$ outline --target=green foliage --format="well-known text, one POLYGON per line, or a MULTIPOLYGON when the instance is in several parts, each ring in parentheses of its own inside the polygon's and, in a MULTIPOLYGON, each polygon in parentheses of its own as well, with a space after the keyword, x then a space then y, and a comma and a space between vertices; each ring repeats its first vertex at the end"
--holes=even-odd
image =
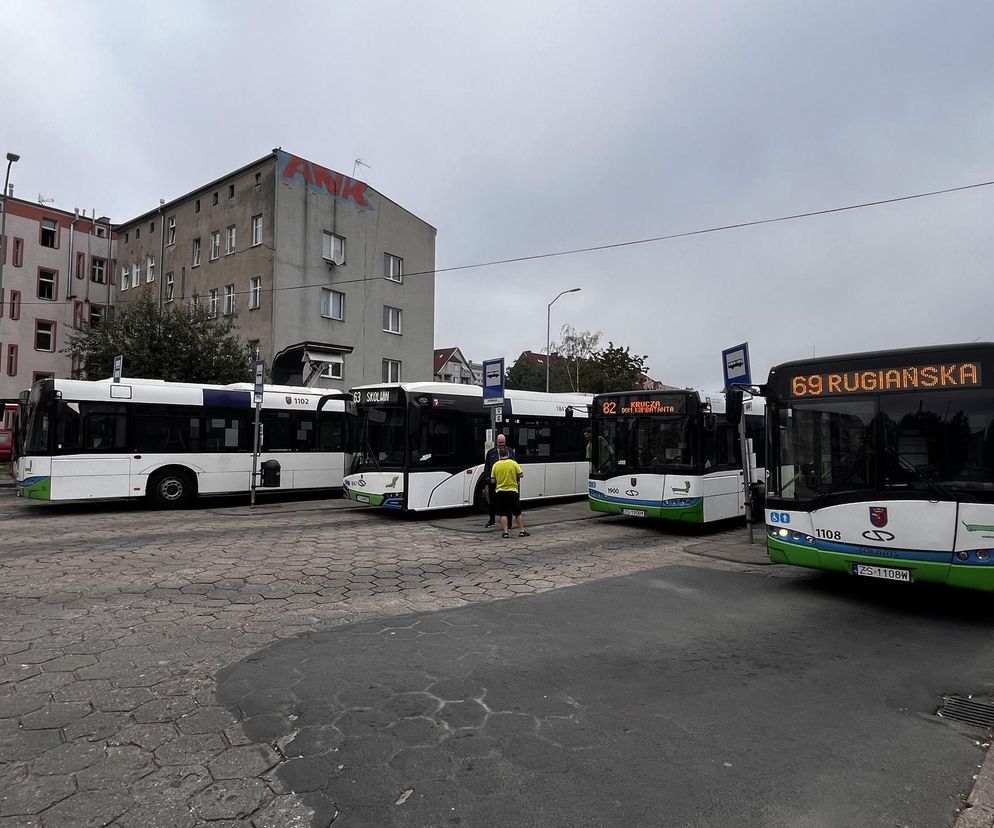
POLYGON ((174 303, 161 306, 151 292, 145 292, 135 301, 119 305, 98 326, 73 332, 64 351, 77 359, 82 375, 90 379, 111 377, 115 355, 124 355, 124 376, 186 382, 223 384, 252 381, 254 360, 247 345, 239 338, 233 317, 210 317, 207 308, 174 303))
POLYGON ((509 389, 536 391, 545 391, 545 367, 528 358, 523 353, 511 367, 508 371, 505 380, 505 387, 509 389))
POLYGON ((628 346, 622 348, 609 341, 608 347, 596 353, 589 366, 590 372, 588 383, 583 390, 593 393, 603 393, 613 391, 626 391, 641 388, 641 377, 647 370, 645 363, 647 355, 632 355, 628 346))

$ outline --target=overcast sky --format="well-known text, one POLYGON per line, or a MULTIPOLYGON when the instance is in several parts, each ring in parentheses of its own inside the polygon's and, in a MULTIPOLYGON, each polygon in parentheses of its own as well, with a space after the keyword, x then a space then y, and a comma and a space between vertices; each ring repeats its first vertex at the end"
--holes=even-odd
MULTIPOLYGON (((12 175, 16 195, 126 220, 264 155, 276 145, 347 174, 362 157, 368 183, 437 228, 437 268, 615 243, 994 180, 994 3, 977 2, 805 2, 600 2, 527 0, 426 2, 87 2, 7 0, 0 7, 0 150, 21 153, 12 175)), ((436 284, 435 347, 458 346, 474 361, 545 348, 547 304, 562 290, 581 287, 551 307, 552 340, 564 323, 647 355, 652 377, 714 391, 721 384, 721 349, 749 341, 755 379, 777 362, 818 354, 993 338, 994 186, 839 214, 610 250, 438 274, 436 284)))

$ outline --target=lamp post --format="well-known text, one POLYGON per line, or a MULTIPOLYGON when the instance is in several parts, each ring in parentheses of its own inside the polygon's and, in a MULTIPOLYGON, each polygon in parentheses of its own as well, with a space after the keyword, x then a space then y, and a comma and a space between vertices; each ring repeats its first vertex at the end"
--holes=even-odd
MULTIPOLYGON (((19 160, 20 156, 14 153, 9 152, 6 154, 7 164, 6 173, 2 192, 3 200, 3 211, 0 217, 0 297, 3 297, 3 270, 6 257, 6 239, 5 230, 7 211, 7 197, 10 173, 12 164, 19 160)), ((2 318, 2 313, 0 313, 0 318, 2 318)))
POLYGON ((547 306, 547 337, 546 360, 546 394, 550 389, 550 363, 551 359, 550 348, 550 339, 551 307, 560 297, 568 293, 578 292, 582 289, 577 287, 575 288, 566 290, 559 293, 547 306))

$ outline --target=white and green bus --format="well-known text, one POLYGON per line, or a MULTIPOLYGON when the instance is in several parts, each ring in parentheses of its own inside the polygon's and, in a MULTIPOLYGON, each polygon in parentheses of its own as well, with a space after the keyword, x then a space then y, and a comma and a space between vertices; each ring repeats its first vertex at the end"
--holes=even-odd
MULTIPOLYGON (((366 505, 416 512, 467 506, 487 507, 488 489, 482 470, 492 416, 483 403, 481 386, 442 383, 408 383, 363 386, 353 389, 353 401, 356 407, 356 438, 352 468, 344 480, 345 497, 366 505)), ((497 431, 503 432, 524 471, 520 492, 522 500, 585 495, 587 486, 587 464, 584 454, 583 433, 592 396, 506 390, 497 431)))
MULTIPOLYGON (((590 446, 589 502, 592 510, 603 513, 699 524, 745 516, 746 506, 739 424, 725 417, 725 402, 723 396, 705 397, 695 390, 611 392, 595 396, 591 414, 592 438, 590 446)), ((763 480, 764 425, 761 399, 746 400, 742 410, 750 453, 751 480, 763 480)))
MULTIPOLYGON (((15 461, 15 482, 20 497, 50 501, 147 498, 160 507, 180 507, 198 495, 248 493, 252 485, 254 410, 252 384, 205 385, 137 379, 91 381, 41 379, 24 395, 21 455, 15 461)), ((308 388, 265 386, 261 414, 260 467, 266 468, 265 491, 340 488, 348 459, 345 394, 330 395, 308 388)))

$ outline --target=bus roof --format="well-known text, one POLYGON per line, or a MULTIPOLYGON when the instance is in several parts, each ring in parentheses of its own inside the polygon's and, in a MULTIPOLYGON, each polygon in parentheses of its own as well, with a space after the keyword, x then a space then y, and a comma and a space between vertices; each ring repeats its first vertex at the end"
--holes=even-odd
MULTIPOLYGON (((359 390, 383 388, 399 388, 409 393, 444 394, 459 396, 473 396, 482 397, 482 387, 478 385, 438 382, 412 382, 410 383, 380 383, 356 386, 351 390, 359 390)), ((550 393, 511 389, 505 389, 504 396, 510 399, 557 402, 574 405, 588 405, 595 395, 575 392, 550 393)))

